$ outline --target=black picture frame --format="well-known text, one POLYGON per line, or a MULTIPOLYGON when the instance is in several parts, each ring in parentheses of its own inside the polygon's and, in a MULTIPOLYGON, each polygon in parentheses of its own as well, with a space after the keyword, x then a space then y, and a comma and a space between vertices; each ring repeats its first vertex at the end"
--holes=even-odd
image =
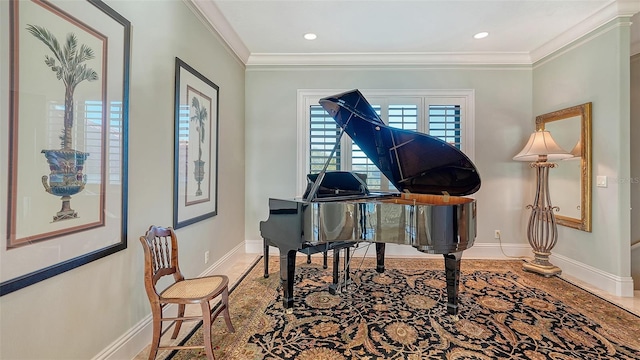
POLYGON ((218 143, 219 87, 213 82, 176 56, 175 63, 174 166, 174 198, 173 227, 177 229, 217 215, 218 192, 218 143), (194 143, 198 144, 197 148, 194 143))
POLYGON ((0 16, 10 24, 9 38, 9 158, 7 202, 8 217, 6 237, 0 248, 2 259, 2 276, 0 284, 0 297, 110 255, 127 248, 128 150, 128 120, 131 23, 101 0, 74 1, 42 0, 24 1, 10 0, 8 13, 0 16), (53 47, 29 29, 29 25, 40 27, 41 34, 47 31, 59 39, 60 47, 67 46, 70 33, 75 36, 81 53, 81 45, 93 46, 94 56, 84 62, 95 74, 98 85, 88 91, 77 86, 73 106, 67 106, 69 98, 57 76, 51 60, 61 62, 53 47), (81 189, 65 202, 55 181, 67 175, 64 170, 55 170, 46 151, 75 152, 76 179, 81 189), (42 132, 49 143, 52 131, 59 133, 62 116, 65 120, 60 149, 25 152, 21 144, 33 139, 32 128, 42 132), (75 149, 65 145, 67 108, 79 109, 70 118, 76 129, 74 136, 83 138, 73 142, 75 149), (35 175, 42 176, 43 170, 52 172, 42 177, 40 186, 31 186, 35 175), (52 199, 63 206, 57 214, 48 207, 52 199), (48 75, 34 79, 34 74, 49 66, 48 75), (45 110, 46 116, 33 117, 32 108, 45 110), (47 215, 42 217, 40 208, 46 208, 47 215), (81 162, 76 156, 84 152, 81 162), (68 208, 69 201, 77 210, 68 208), (41 87, 33 92, 36 83, 41 87), (89 157, 93 163, 83 161, 89 157), (48 123, 43 130, 42 122, 48 123))

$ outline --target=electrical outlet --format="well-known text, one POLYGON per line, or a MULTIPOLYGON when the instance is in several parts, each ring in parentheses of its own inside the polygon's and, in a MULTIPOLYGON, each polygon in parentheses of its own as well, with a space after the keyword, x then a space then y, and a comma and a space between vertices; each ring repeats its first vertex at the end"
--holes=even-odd
POLYGON ((501 231, 499 230, 494 230, 494 238, 496 239, 500 239, 501 235, 501 231))
POLYGON ((204 261, 206 265, 209 261, 209 251, 205 251, 204 256, 204 261))

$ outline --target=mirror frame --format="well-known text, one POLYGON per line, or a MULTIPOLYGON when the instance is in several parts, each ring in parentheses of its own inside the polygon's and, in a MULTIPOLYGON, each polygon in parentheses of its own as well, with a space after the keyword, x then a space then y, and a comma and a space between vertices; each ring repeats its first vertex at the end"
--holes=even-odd
POLYGON ((581 125, 580 140, 582 144, 581 155, 581 188, 580 192, 581 196, 580 205, 581 219, 560 215, 556 215, 557 224, 588 232, 591 232, 591 220, 592 188, 591 179, 592 175, 591 156, 591 142, 592 102, 587 103, 540 115, 536 117, 536 130, 544 130, 547 123, 558 121, 580 116, 581 120, 581 125))

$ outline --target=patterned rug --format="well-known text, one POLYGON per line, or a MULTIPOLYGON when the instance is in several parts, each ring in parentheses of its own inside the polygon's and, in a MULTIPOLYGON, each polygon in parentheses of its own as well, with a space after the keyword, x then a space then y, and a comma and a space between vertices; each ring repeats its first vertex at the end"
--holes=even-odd
MULTIPOLYGON (((283 309, 278 273, 278 258, 270 258, 271 276, 265 280, 262 275, 262 261, 258 262, 230 295, 230 309, 236 333, 228 334, 223 320, 217 319, 213 326, 216 359, 363 359, 640 359, 640 318, 557 277, 547 278, 522 271, 522 261, 462 260, 458 317, 446 314, 446 290, 443 259, 386 259, 387 271, 381 275, 375 272, 373 259, 354 259, 352 265, 352 283, 338 295, 328 293, 328 284, 332 281, 331 268, 323 270, 320 264, 299 261, 296 269, 295 302, 293 314, 286 314, 283 309)), ((172 359, 205 358, 203 351, 180 351, 173 354, 172 359)), ((201 343, 202 335, 199 329, 189 338, 188 343, 201 343)))

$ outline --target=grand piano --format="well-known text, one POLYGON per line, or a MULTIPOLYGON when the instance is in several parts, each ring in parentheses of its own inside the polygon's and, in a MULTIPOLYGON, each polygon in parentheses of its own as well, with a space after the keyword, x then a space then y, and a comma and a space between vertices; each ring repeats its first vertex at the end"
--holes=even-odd
POLYGON ((290 311, 294 304, 294 287, 296 254, 299 250, 324 244, 368 242, 376 244, 378 272, 384 272, 384 250, 387 243, 410 245, 422 253, 443 254, 447 287, 447 313, 457 315, 461 253, 473 245, 476 234, 476 203, 474 198, 464 197, 479 190, 481 182, 477 169, 467 156, 455 147, 435 137, 413 131, 398 129, 387 126, 357 89, 321 99, 320 104, 332 117, 341 129, 340 136, 345 131, 351 138, 397 189, 398 193, 372 193, 366 190, 359 194, 343 192, 334 184, 335 196, 318 196, 318 189, 324 189, 327 164, 315 179, 307 196, 299 199, 269 199, 269 218, 259 223, 266 256, 270 245, 280 250, 280 275, 283 292, 283 307, 290 311))

